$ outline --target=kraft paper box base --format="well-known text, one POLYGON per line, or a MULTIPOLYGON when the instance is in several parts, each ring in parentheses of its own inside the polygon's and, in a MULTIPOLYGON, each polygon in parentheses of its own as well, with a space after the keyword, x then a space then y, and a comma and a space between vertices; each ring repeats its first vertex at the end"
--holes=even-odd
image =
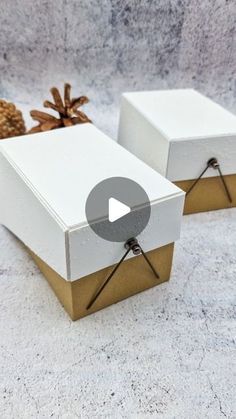
POLYGON ((99 271, 72 282, 67 281, 58 274, 29 249, 30 254, 45 277, 72 320, 76 320, 136 294, 169 280, 171 271, 174 243, 172 243, 146 253, 161 278, 156 279, 142 255, 124 261, 92 307, 88 311, 86 308, 93 296, 112 270, 112 266, 99 271))
MULTIPOLYGON (((196 185, 190 193, 185 197, 184 214, 190 214, 200 212, 223 209, 228 208, 236 207, 236 175, 228 175, 223 177, 231 194, 232 202, 229 201, 226 194, 221 180, 219 176, 215 177, 208 178, 204 178, 200 179, 196 185)), ((174 182, 177 186, 186 192, 190 188, 194 181, 195 180, 186 180, 182 181, 174 182)))

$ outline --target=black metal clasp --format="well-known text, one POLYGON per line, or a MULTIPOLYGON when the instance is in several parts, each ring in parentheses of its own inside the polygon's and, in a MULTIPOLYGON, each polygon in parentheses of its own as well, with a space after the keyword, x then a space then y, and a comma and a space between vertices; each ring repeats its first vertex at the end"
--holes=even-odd
POLYGON ((232 198, 230 193, 223 175, 221 170, 220 165, 217 159, 213 157, 214 158, 209 159, 205 168, 199 176, 194 182, 191 186, 186 192, 186 196, 190 193, 202 177, 209 168, 212 168, 218 171, 220 177, 224 188, 228 199, 231 204, 232 202, 232 198))
POLYGON ((125 253, 104 282, 101 286, 97 291, 86 308, 87 310, 90 309, 97 299, 114 275, 131 250, 132 251, 134 255, 138 255, 142 254, 144 258, 158 280, 160 278, 159 275, 151 263, 146 254, 143 250, 138 241, 136 238, 132 238, 128 240, 127 240, 124 246, 126 250, 127 249, 125 253))

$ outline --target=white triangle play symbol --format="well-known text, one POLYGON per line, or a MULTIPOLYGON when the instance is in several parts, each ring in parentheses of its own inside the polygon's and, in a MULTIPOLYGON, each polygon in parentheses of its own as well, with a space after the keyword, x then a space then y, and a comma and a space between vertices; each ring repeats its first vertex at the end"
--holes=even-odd
POLYGON ((111 222, 113 222, 117 220, 122 217, 131 212, 131 208, 125 204, 118 200, 114 198, 109 198, 109 212, 108 214, 110 223, 111 222))

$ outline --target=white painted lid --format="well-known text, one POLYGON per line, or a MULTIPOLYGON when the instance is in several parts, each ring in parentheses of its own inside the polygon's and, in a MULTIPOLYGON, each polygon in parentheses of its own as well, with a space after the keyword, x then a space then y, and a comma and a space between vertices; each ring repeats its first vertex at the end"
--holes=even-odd
POLYGON ((236 116, 208 98, 193 89, 174 89, 172 90, 135 92, 125 93, 123 96, 153 124, 169 140, 189 140, 207 137, 218 137, 236 134, 236 116))
MULTIPOLYGON (((210 158, 216 158, 220 164, 223 174, 228 175, 236 173, 236 116, 208 98, 192 89, 177 89, 175 90, 151 91, 124 93, 122 102, 119 132, 119 142, 136 155, 171 181, 195 179, 200 175, 210 158)), ((206 171, 203 176, 208 177, 216 176, 216 171, 212 169, 206 171)))
POLYGON ((86 200, 91 190, 101 181, 111 177, 128 177, 144 188, 151 202, 151 215, 148 224, 139 236, 144 249, 148 251, 168 244, 179 238, 184 195, 181 190, 104 134, 90 123, 67 128, 0 141, 0 222, 6 226, 51 267, 67 280, 75 280, 118 262, 124 251, 124 243, 108 241, 97 236, 88 225, 85 214, 86 200))
POLYGON ((108 137, 93 125, 88 123, 58 130, 15 138, 4 141, 0 144, 3 153, 28 184, 40 197, 50 209, 68 228, 87 225, 85 210, 85 204, 89 193, 96 184, 107 178, 116 176, 127 177, 139 183, 147 193, 151 202, 157 201, 179 193, 179 189, 108 137))

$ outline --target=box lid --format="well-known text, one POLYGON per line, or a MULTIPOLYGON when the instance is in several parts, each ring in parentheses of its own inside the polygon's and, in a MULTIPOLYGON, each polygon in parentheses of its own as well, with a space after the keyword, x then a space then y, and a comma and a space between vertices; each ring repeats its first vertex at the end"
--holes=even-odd
MULTIPOLYGON (((236 172, 236 116, 208 98, 193 89, 173 89, 175 90, 151 91, 126 93, 122 96, 128 105, 125 113, 131 112, 130 107, 137 110, 142 120, 141 125, 146 127, 145 131, 150 143, 149 149, 145 147, 145 138, 142 145, 134 145, 143 140, 136 138, 128 139, 129 130, 121 126, 120 143, 133 151, 137 150, 137 155, 172 181, 188 179, 195 179, 200 174, 206 163, 211 157, 217 157, 225 174, 231 174, 236 172), (153 128, 156 128, 156 166, 153 158, 154 139, 153 128), (149 128, 146 122, 150 124, 149 128)), ((215 176, 215 170, 209 170, 204 176, 215 176)), ((129 114, 124 125, 128 125, 129 114)), ((139 131, 143 130, 140 126, 139 131)))
MULTIPOLYGON (((88 195, 94 186, 101 181, 111 177, 118 176, 130 178, 142 186, 148 195, 152 206, 168 200, 179 198, 176 208, 176 219, 175 226, 169 234, 159 233, 157 240, 147 237, 147 250, 166 244, 166 241, 173 241, 178 237, 183 195, 182 191, 154 171, 100 131, 93 124, 84 124, 68 128, 24 136, 1 141, 0 148, 2 155, 2 172, 1 176, 4 180, 0 187, 4 192, 5 208, 11 202, 15 206, 11 214, 0 210, 1 222, 11 229, 28 246, 40 257, 58 272, 68 279, 75 279, 115 263, 122 247, 121 243, 107 243, 92 232, 86 221, 85 206, 88 195), (62 245, 58 235, 56 241, 51 237, 50 246, 45 244, 54 227, 49 229, 43 217, 37 218, 38 222, 30 217, 37 202, 45 210, 48 217, 55 222, 55 229, 59 229, 63 233, 62 245), (20 181, 27 189, 27 195, 24 190, 17 200, 18 191, 14 186, 20 181), (11 189, 6 192, 7 185, 12 169, 18 180, 11 180, 11 189), (65 247, 65 252, 61 251, 59 264, 56 248, 61 245, 65 247), (29 191, 34 197, 34 204, 29 197, 29 191), (22 203, 24 198, 26 202, 23 210, 22 203), (98 241, 101 245, 99 251, 98 241), (91 259, 91 255, 97 256, 91 259)), ((150 223, 154 222, 151 216, 150 223)))
POLYGON ((228 135, 236 135, 236 117, 230 112, 200 93, 193 89, 175 89, 171 90, 134 92, 123 95, 140 111, 159 129, 160 129, 168 140, 188 140, 206 137, 216 137, 228 135))

